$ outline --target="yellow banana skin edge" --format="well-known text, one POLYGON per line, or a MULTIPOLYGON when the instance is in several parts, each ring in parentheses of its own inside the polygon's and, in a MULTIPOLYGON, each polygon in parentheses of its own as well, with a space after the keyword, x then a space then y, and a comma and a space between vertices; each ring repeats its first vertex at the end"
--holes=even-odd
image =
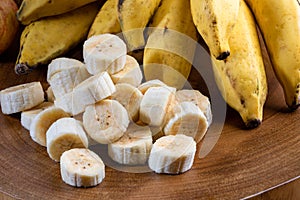
POLYGON ((213 69, 216 82, 220 90, 222 95, 229 106, 236 110, 240 115, 246 127, 250 129, 257 127, 262 123, 263 115, 263 107, 266 100, 267 92, 267 82, 262 55, 255 22, 251 12, 243 0, 241 1, 238 19, 229 39, 229 45, 232 53, 229 57, 222 61, 218 60, 212 56, 213 69))
POLYGON ((300 8, 299 1, 295 0, 245 0, 253 12, 264 39, 271 62, 277 78, 282 85, 287 106, 292 110, 296 110, 300 104, 300 8))

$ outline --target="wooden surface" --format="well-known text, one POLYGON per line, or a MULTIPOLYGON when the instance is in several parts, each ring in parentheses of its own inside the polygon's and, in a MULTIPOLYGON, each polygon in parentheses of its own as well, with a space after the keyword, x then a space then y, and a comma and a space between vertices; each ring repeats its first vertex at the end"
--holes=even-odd
MULTIPOLYGON (((245 130, 238 114, 228 107, 226 119, 220 138, 211 152, 204 158, 195 157, 194 165, 190 171, 177 176, 161 175, 150 172, 146 173, 129 173, 116 170, 110 167, 106 167, 106 176, 103 182, 96 187, 86 189, 80 188, 74 188, 65 184, 60 177, 59 165, 49 158, 45 148, 30 140, 29 132, 21 126, 19 114, 7 116, 0 114, 0 173, 1 177, 0 182, 0 199, 40 199, 48 197, 52 199, 183 199, 237 199, 246 198, 256 195, 263 198, 260 193, 298 178, 300 174, 300 133, 299 129, 300 109, 293 113, 287 112, 281 87, 275 78, 267 58, 265 58, 269 85, 268 99, 265 106, 263 123, 260 127, 252 130, 245 130)), ((10 51, 0 57, 0 90, 13 85, 39 80, 43 83, 43 87, 47 89, 46 76, 46 67, 44 66, 27 75, 19 76, 14 73, 14 63, 18 49, 15 45, 10 51)), ((200 85, 199 74, 194 70, 190 78, 192 85, 201 90, 206 90, 200 85)), ((80 58, 81 52, 75 51, 66 56, 80 58)), ((224 124, 219 121, 214 121, 212 127, 224 124)), ((200 142, 198 149, 202 147, 200 142)))

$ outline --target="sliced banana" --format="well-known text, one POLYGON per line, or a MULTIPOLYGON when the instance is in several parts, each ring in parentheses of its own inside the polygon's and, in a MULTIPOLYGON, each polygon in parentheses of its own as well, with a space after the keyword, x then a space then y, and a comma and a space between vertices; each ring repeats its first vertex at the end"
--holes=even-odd
POLYGON ((180 90, 176 92, 176 100, 179 102, 189 101, 194 103, 195 105, 199 107, 206 117, 209 125, 212 123, 212 118, 211 105, 208 97, 207 97, 202 94, 197 90, 180 90))
POLYGON ((93 104, 108 97, 116 91, 115 85, 113 83, 108 73, 107 72, 103 72, 96 75, 90 77, 82 82, 73 89, 73 91, 65 95, 60 98, 55 100, 55 105, 61 108, 67 112, 74 116, 81 113, 85 110, 86 106, 93 104))
POLYGON ((114 74, 123 69, 125 65, 126 59, 127 50, 126 45, 123 40, 116 35, 107 33, 103 34, 95 35, 89 38, 84 42, 83 49, 83 58, 87 69, 89 73, 94 75, 98 73, 106 71, 110 74, 114 74))
POLYGON ((73 91, 74 87, 83 81, 91 76, 86 69, 85 64, 75 59, 60 57, 62 58, 57 58, 52 61, 48 66, 47 80, 49 83, 52 89, 55 98, 59 98, 68 93, 73 91))
POLYGON ((167 86, 166 84, 161 81, 157 79, 153 79, 155 80, 150 80, 145 82, 138 86, 138 89, 143 93, 141 94, 145 94, 145 93, 149 88, 154 87, 167 86))
POLYGON ((163 136, 155 141, 157 142, 154 143, 149 156, 148 164, 149 168, 157 173, 176 174, 183 173, 191 169, 193 163, 196 150, 196 143, 193 138, 182 134, 178 134, 176 135, 163 136))
POLYGON ((64 117, 69 117, 70 115, 68 114, 63 110, 57 107, 53 106, 51 106, 42 111, 36 115, 34 119, 32 121, 29 129, 30 135, 33 140, 34 141, 43 146, 46 146, 46 133, 49 127, 57 120, 64 117))
POLYGON ((115 91, 111 96, 111 99, 116 100, 122 104, 124 106, 128 113, 131 120, 133 121, 137 121, 139 118, 139 111, 141 100, 142 102, 143 95, 137 88, 129 84, 123 83, 119 84, 117 84, 115 85, 116 89, 116 93, 115 91))
POLYGON ((141 121, 151 126, 157 126, 159 127, 164 125, 165 121, 165 117, 169 106, 175 97, 175 93, 167 87, 163 86, 159 86, 161 87, 150 87, 145 93, 143 97, 140 105, 140 109, 139 113, 141 121))
POLYGON ((108 100, 103 100, 95 104, 87 106, 83 115, 83 124, 85 129, 90 137, 94 140, 99 143, 108 144, 116 141, 123 136, 129 124, 129 119, 128 114, 126 110, 118 101, 114 100, 110 100, 106 99, 108 100))
POLYGON ((30 128, 30 126, 33 120, 36 116, 37 114, 46 109, 54 105, 52 102, 44 102, 29 110, 23 111, 21 113, 21 124, 25 129, 29 130, 30 128))
POLYGON ((206 118, 202 111, 192 102, 183 102, 176 105, 173 110, 173 115, 168 121, 165 126, 163 130, 165 135, 169 135, 182 134, 189 136, 191 136, 197 142, 199 142, 203 137, 207 131, 208 127, 208 123, 206 118))
POLYGON ((73 118, 67 117, 56 120, 51 126, 50 126, 46 133, 47 148, 47 152, 50 158, 59 163, 62 153, 70 149, 75 148, 87 148, 88 146, 88 139, 84 130, 81 122, 73 118))
POLYGON ((2 113, 5 114, 11 114, 23 111, 29 109, 30 109, 40 104, 44 101, 44 92, 42 86, 40 82, 30 82, 32 83, 27 83, 15 86, 10 87, 0 91, 0 98, 2 113))
POLYGON ((60 169, 62 180, 66 183, 72 186, 79 187, 91 187, 100 184, 105 177, 105 166, 101 158, 97 154, 92 151, 88 149, 80 148, 73 148, 63 153, 60 159, 60 169))
POLYGON ((152 134, 149 127, 145 126, 140 126, 134 123, 130 123, 127 130, 121 138, 115 142, 108 144, 108 154, 110 158, 120 164, 131 165, 142 165, 146 163, 148 159, 152 146, 152 134))
POLYGON ((123 83, 127 83, 133 85, 134 87, 138 87, 141 83, 143 78, 143 75, 140 67, 139 64, 135 58, 129 55, 126 55, 126 62, 124 68, 120 71, 116 73, 111 75, 111 77, 114 83, 116 84, 123 83))
POLYGON ((48 102, 50 102, 54 103, 55 99, 55 97, 52 89, 51 86, 49 86, 46 91, 46 98, 48 102))

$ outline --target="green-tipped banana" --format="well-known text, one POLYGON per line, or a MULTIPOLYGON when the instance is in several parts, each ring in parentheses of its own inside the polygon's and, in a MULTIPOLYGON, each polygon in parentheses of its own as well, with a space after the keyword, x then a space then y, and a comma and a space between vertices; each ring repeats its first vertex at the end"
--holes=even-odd
POLYGON ((94 2, 67 13, 60 15, 44 18, 34 22, 24 28, 20 40, 20 48, 15 67, 16 74, 23 74, 27 73, 41 64, 48 64, 53 59, 61 55, 62 55, 81 42, 86 38, 90 27, 99 9, 98 3, 94 2))
POLYGON ((261 30, 275 73, 283 88, 285 96, 286 103, 291 110, 294 110, 298 108, 300 104, 300 8, 299 1, 295 0, 246 0, 253 12, 261 30))
POLYGON ((151 18, 160 4, 161 0, 119 0, 119 18, 122 31, 127 44, 130 51, 139 49, 144 47, 145 41, 143 31, 149 22, 151 18))
POLYGON ((73 10, 82 6, 90 3, 95 1, 97 0, 71 0, 73 1, 67 0, 23 0, 17 12, 17 17, 20 22, 25 25, 26 25, 43 17, 51 16, 65 13, 66 12, 73 10))
POLYGON ((230 36, 232 35, 232 30, 236 22, 238 14, 239 8, 240 0, 191 0, 191 10, 193 19, 196 26, 200 34, 203 38, 209 48, 212 55, 219 60, 223 60, 230 55, 230 49, 228 41, 230 36))
POLYGON ((215 79, 220 90, 224 98, 228 104, 239 113, 247 128, 254 128, 261 124, 263 117, 263 106, 265 102, 267 94, 267 84, 265 71, 255 22, 251 12, 245 3, 241 1, 240 9, 237 22, 232 32, 232 35, 229 39, 229 46, 231 50, 231 55, 223 61, 218 60, 212 56, 214 75, 215 73, 215 79))
POLYGON ((156 12, 150 25, 150 33, 144 52, 144 58, 143 62, 144 72, 146 80, 159 79, 167 84, 167 85, 181 89, 188 77, 191 69, 197 41, 197 31, 194 25, 190 11, 190 5, 189 0, 182 0, 178 1, 168 0, 162 0, 161 5, 156 12))
POLYGON ((89 37, 100 34, 109 33, 116 34, 121 32, 121 29, 118 17, 118 6, 119 0, 107 0, 101 8, 96 17, 94 20, 93 24, 91 26, 88 36, 89 37))

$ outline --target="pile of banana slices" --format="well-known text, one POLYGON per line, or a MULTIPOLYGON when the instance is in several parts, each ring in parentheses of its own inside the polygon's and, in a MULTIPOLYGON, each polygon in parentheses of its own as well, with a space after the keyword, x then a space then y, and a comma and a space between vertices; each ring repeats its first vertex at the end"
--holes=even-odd
POLYGON ((105 144, 108 148, 108 156, 118 164, 131 165, 141 165, 148 164, 149 168, 157 173, 177 174, 184 173, 192 167, 196 150, 196 145, 203 137, 212 122, 211 104, 208 98, 196 90, 188 89, 177 90, 158 80, 151 80, 143 83, 143 74, 137 61, 132 57, 128 55, 125 43, 118 36, 111 34, 100 34, 92 37, 85 41, 83 48, 83 62, 72 58, 63 57, 54 59, 48 66, 47 79, 50 86, 46 91, 47 101, 44 100, 44 91, 40 82, 27 83, 5 89, 0 92, 2 113, 7 114, 21 112, 21 125, 28 130, 33 141, 46 147, 50 158, 60 163, 62 181, 70 185, 78 187, 89 187, 98 185, 105 178, 105 165, 99 155, 87 148, 92 144, 105 144))

